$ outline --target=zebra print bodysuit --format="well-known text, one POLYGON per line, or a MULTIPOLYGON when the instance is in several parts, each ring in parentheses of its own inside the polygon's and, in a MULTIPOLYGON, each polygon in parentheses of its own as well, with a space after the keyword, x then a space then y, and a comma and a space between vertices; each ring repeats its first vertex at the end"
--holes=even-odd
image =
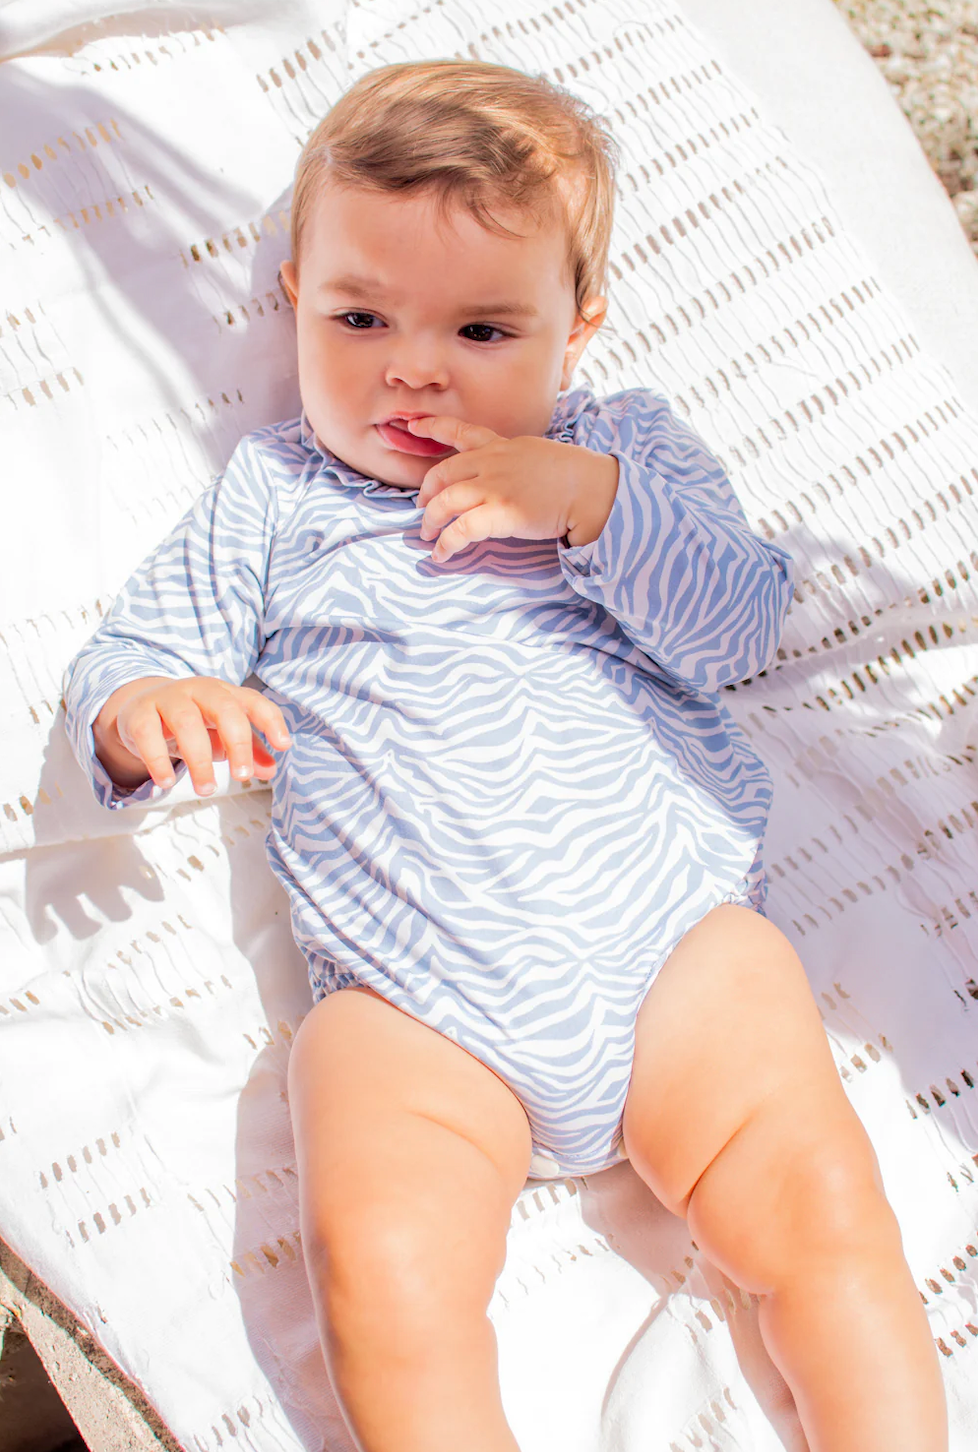
POLYGON ((791 557, 752 532, 722 467, 659 394, 632 388, 600 400, 580 386, 559 396, 546 437, 615 455, 619 465, 618 493, 601 536, 589 545, 511 538, 475 542, 439 566, 420 537, 416 491, 365 478, 322 446, 303 416, 245 435, 224 470, 132 576, 65 676, 68 725, 75 752, 103 805, 115 808, 161 796, 151 780, 131 793, 116 789, 94 754, 91 723, 112 690, 142 675, 212 675, 240 684, 253 673, 283 713, 293 740, 274 777, 268 861, 290 896, 293 932, 308 962, 314 997, 362 984, 451 1038, 492 1068, 522 1100, 531 1126, 534 1176, 596 1172, 622 1157, 621 1119, 632 1063, 636 1015, 657 970, 684 933, 718 903, 763 904, 762 840, 771 797, 770 776, 719 699, 720 688, 761 671, 775 652, 791 594, 791 557))

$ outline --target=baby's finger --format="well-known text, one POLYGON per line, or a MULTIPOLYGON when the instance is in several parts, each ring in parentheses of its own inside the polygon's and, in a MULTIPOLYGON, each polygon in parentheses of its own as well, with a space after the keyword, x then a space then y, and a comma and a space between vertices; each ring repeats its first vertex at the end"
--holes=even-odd
POLYGON ((254 739, 249 719, 241 704, 234 700, 227 700, 208 713, 219 735, 233 777, 239 780, 248 780, 254 775, 253 752, 252 748, 254 739))
POLYGON ((485 502, 485 489, 478 482, 458 481, 445 487, 428 502, 420 526, 420 538, 425 539, 434 538, 450 519, 485 502))
POLYGON ((442 530, 431 551, 430 560, 435 563, 443 563, 454 554, 467 547, 470 543, 492 537, 504 537, 512 531, 508 528, 500 528, 495 519, 493 508, 487 505, 482 505, 463 512, 442 530))
POLYGON ((263 733, 273 748, 284 750, 292 744, 283 713, 277 705, 258 691, 247 687, 242 689, 241 703, 251 722, 255 726, 263 733))
POLYGON ((164 705, 159 708, 164 724, 174 739, 178 753, 186 764, 196 792, 204 796, 212 794, 216 788, 212 762, 212 749, 209 735, 199 708, 196 703, 185 698, 180 700, 169 709, 164 705))
POLYGON ((434 498, 453 485, 464 481, 478 479, 479 471, 477 461, 469 454, 455 454, 429 469, 423 479, 415 501, 418 508, 426 506, 434 498))
POLYGON ((278 763, 275 758, 266 748, 260 738, 256 734, 253 738, 254 774, 257 779, 268 781, 273 777, 278 767, 278 763))
POLYGON ((176 780, 171 760, 171 753, 167 746, 162 722, 154 705, 134 712, 131 720, 127 721, 125 730, 119 729, 119 738, 124 747, 142 760, 154 783, 164 788, 172 786, 176 780))

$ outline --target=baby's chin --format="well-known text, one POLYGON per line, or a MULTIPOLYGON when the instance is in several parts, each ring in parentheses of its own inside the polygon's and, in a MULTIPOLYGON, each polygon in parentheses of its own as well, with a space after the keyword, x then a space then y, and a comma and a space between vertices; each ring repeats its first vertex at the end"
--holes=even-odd
POLYGON ((412 490, 419 488, 429 468, 438 462, 440 458, 403 454, 385 447, 377 436, 375 427, 371 425, 365 431, 365 438, 351 438, 345 433, 341 436, 334 430, 314 427, 314 437, 319 447, 348 467, 353 469, 366 478, 382 484, 412 490))

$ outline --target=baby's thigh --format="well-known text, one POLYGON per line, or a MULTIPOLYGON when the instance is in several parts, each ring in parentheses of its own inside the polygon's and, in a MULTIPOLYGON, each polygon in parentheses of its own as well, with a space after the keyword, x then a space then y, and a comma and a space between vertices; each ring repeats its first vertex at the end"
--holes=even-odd
POLYGON ((303 1247, 316 1295, 324 1309, 366 1299, 380 1316, 397 1316, 399 1299, 423 1316, 425 1297, 435 1319, 447 1309, 437 1298, 450 1294, 484 1312, 505 1257, 505 1241, 514 1200, 525 1182, 531 1150, 529 1126, 520 1101, 492 1071, 446 1037, 367 990, 348 988, 334 991, 313 1008, 297 1034, 289 1064, 289 1099, 297 1150, 303 1247))
POLYGON ((681 939, 653 981, 638 1014, 634 1062, 623 1118, 624 1146, 635 1169, 669 1209, 685 1215, 693 1189, 706 1169, 751 1121, 764 1126, 759 1140, 760 1158, 742 1160, 759 1168, 778 1161, 779 1148, 771 1136, 790 1137, 796 1149, 811 1135, 822 1139, 833 1134, 858 1143, 859 1154, 866 1153, 865 1139, 839 1078, 817 1007, 800 960, 783 934, 769 921, 745 906, 725 905, 714 910, 681 939))

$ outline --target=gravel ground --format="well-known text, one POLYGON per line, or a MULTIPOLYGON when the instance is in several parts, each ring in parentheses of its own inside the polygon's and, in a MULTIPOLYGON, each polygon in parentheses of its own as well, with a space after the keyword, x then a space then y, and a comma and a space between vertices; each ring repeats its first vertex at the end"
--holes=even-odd
POLYGON ((918 0, 834 0, 856 34, 875 61, 908 118, 932 166, 950 196, 973 249, 978 253, 978 0, 934 0, 930 5, 918 0))

